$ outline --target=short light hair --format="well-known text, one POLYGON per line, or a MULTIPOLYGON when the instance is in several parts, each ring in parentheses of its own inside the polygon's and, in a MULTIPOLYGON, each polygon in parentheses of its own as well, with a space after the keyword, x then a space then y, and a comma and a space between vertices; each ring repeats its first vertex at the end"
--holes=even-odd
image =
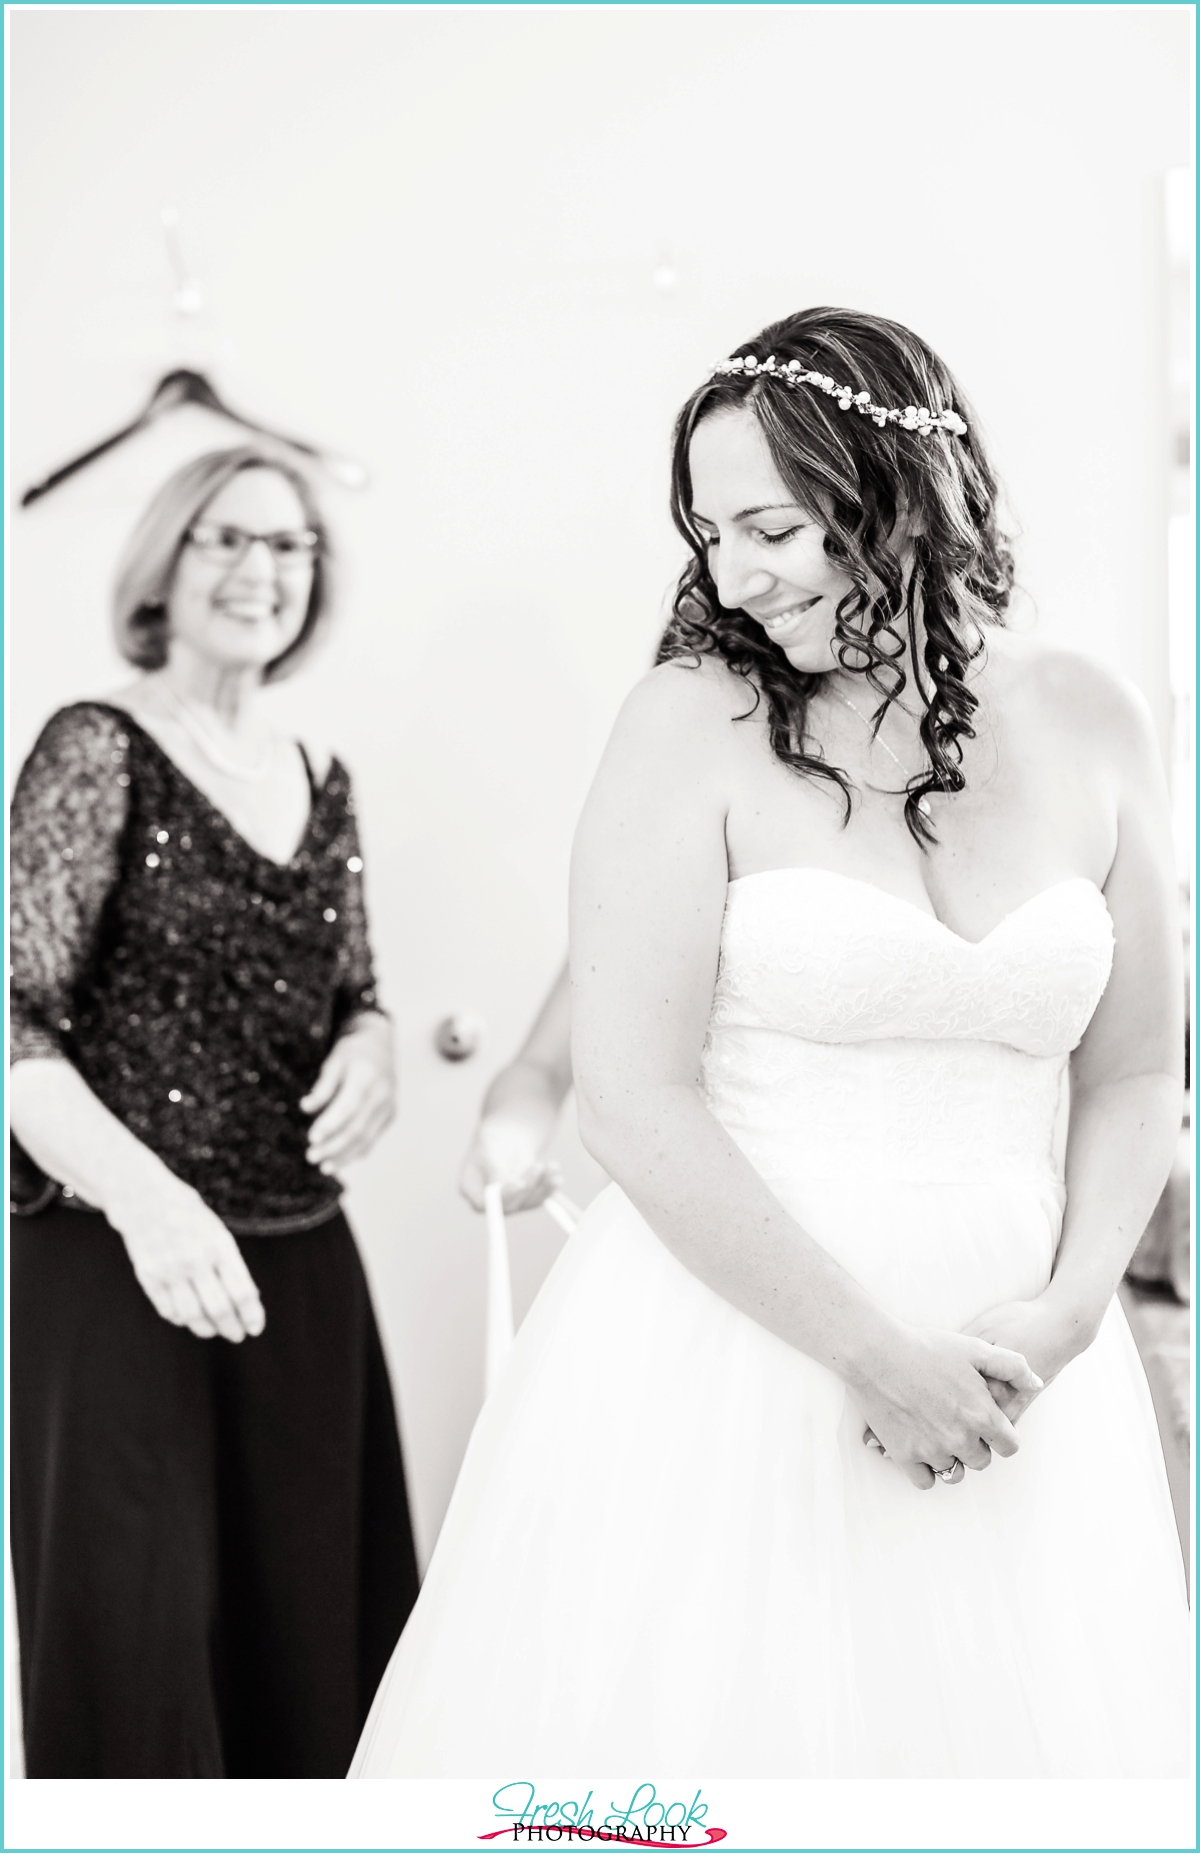
POLYGON ((274 681, 292 672, 309 652, 327 625, 330 605, 330 548, 327 530, 310 482, 294 464, 253 445, 205 453, 173 473, 159 489, 129 538, 118 565, 112 605, 113 631, 118 650, 127 661, 147 671, 161 668, 167 660, 168 642, 166 603, 187 534, 212 499, 239 474, 252 469, 268 469, 287 479, 299 497, 308 527, 318 534, 320 543, 314 557, 311 591, 302 627, 290 646, 263 669, 263 681, 274 681))

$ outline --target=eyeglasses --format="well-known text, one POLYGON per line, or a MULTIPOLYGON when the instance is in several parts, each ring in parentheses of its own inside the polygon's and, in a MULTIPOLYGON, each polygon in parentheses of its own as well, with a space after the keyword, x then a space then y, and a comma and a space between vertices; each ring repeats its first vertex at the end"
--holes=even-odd
POLYGON ((321 536, 313 530, 283 530, 266 534, 251 533, 234 525, 199 523, 186 530, 186 539, 213 564, 229 567, 239 564, 255 541, 262 541, 266 544, 277 567, 282 571, 297 570, 311 562, 321 547, 321 536))

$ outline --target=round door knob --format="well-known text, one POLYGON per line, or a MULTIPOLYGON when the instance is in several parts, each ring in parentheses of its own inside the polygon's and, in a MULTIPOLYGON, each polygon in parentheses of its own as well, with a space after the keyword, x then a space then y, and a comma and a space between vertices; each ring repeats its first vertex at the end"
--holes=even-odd
POLYGON ((434 1031, 434 1044, 439 1054, 448 1062, 458 1062, 468 1059, 476 1053, 482 1037, 483 1027, 479 1020, 465 1012, 457 1012, 441 1020, 434 1031))

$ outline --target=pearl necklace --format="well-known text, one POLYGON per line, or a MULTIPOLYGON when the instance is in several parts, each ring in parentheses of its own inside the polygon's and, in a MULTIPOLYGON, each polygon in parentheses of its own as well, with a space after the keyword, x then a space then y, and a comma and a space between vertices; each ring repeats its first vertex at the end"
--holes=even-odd
MULTIPOLYGON (((907 785, 911 777, 898 756, 879 732, 874 732, 872 737, 887 753, 899 770, 907 785)), ((858 718, 870 732, 872 724, 852 700, 836 687, 833 692, 858 718)), ((931 816, 931 808, 926 796, 921 796, 917 801, 917 808, 925 816, 931 816)))
POLYGON ((260 783, 271 774, 274 755, 269 746, 261 751, 257 763, 250 768, 232 759, 224 752, 200 717, 163 682, 155 682, 155 689, 163 703, 212 765, 226 775, 247 783, 260 783))

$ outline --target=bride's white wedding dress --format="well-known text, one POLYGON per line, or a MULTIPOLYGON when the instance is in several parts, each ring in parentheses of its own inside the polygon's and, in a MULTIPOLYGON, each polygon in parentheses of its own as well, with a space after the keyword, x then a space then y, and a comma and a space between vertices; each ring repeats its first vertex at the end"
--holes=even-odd
MULTIPOLYGON (((763 1329, 689 1274, 613 1185, 594 1202, 523 1324, 502 1383, 480 1415, 425 1586, 378 1694, 351 1773, 360 1777, 573 1775, 825 1777, 1173 1776, 1187 1773, 1190 1745, 1190 1637, 1181 1561, 1150 1396, 1123 1314, 1114 1302, 1094 1345, 1062 1373, 1020 1422, 1020 1454, 922 1494, 862 1439, 864 1420, 840 1380, 763 1329)), ((707 1101, 787 1209, 884 1305, 913 1322, 958 1329, 995 1303, 1036 1296, 1049 1280, 1065 1200, 1055 1138, 1066 1067, 1108 980, 1113 928, 1099 889, 1072 878, 1041 892, 974 945, 909 903, 859 881, 814 869, 781 869, 731 882, 702 1081, 707 1101)))

